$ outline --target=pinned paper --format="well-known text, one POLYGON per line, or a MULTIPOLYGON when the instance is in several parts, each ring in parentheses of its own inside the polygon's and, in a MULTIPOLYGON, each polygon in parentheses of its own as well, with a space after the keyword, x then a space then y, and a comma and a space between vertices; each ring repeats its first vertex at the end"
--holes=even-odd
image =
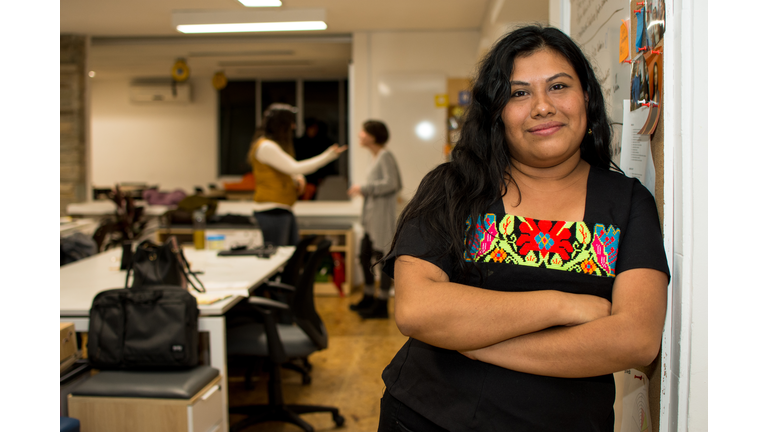
POLYGON ((469 105, 471 96, 469 91, 465 90, 459 92, 459 104, 463 106, 469 105))
POLYGON ((614 410, 616 417, 614 430, 617 432, 653 432, 649 400, 649 381, 647 376, 642 372, 636 369, 628 369, 622 372, 618 372, 614 374, 616 393, 616 400, 614 406, 614 410))
POLYGON ((630 100, 623 100, 623 109, 624 113, 619 167, 622 169, 627 176, 636 178, 650 191, 652 195, 655 194, 655 169, 650 148, 650 136, 638 133, 645 124, 649 115, 649 107, 642 106, 634 111, 630 110, 630 100))
POLYGON ((448 95, 446 94, 437 94, 439 95, 435 95, 435 104, 436 108, 443 108, 448 107, 449 103, 448 95))
POLYGON ((635 44, 636 50, 641 51, 641 49, 648 46, 647 41, 647 35, 645 21, 645 8, 641 8, 635 12, 636 18, 636 33, 635 44))
POLYGON ((630 24, 627 20, 622 20, 622 23, 620 27, 620 33, 619 56, 620 54, 619 62, 622 63, 629 59, 630 44, 629 40, 630 24))

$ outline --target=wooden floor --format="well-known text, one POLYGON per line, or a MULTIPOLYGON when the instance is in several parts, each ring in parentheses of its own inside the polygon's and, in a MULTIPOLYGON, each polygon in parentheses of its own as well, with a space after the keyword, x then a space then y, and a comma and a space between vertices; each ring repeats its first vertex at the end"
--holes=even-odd
MULTIPOLYGON (((301 375, 291 370, 282 371, 284 398, 287 403, 329 405, 337 407, 346 420, 344 427, 337 430, 330 414, 310 414, 302 415, 318 432, 338 430, 357 432, 376 431, 378 424, 379 404, 384 388, 381 375, 384 368, 407 339, 398 330, 392 317, 393 301, 390 301, 390 319, 362 320, 356 313, 349 310, 349 304, 360 299, 360 293, 355 293, 344 298, 329 296, 317 296, 316 306, 329 331, 329 348, 310 356, 312 381, 310 385, 301 385, 301 375)), ((231 406, 246 405, 250 403, 263 403, 267 401, 266 374, 255 377, 254 390, 245 390, 243 375, 236 370, 230 370, 229 385, 229 401, 231 406)), ((302 431, 299 427, 285 423, 269 422, 252 426, 244 431, 252 432, 302 431)), ((237 415, 229 415, 231 424, 244 417, 237 415)))

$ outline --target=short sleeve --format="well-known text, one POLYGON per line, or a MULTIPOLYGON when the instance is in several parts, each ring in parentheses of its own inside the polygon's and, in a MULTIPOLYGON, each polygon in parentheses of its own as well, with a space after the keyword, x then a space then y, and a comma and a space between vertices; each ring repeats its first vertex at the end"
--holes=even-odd
POLYGON ((447 245, 441 244, 440 241, 428 235, 427 229, 419 218, 408 221, 404 224, 392 249, 384 259, 384 264, 383 271, 390 276, 394 278, 394 264, 398 256, 407 255, 415 257, 429 262, 435 265, 445 272, 450 279, 452 275, 452 270, 451 261, 447 253, 447 245))
POLYGON ((670 276, 656 204, 652 194, 638 181, 634 179, 633 184, 631 206, 628 222, 620 237, 619 251, 617 259, 616 271, 617 275, 623 271, 638 268, 656 269, 670 276))

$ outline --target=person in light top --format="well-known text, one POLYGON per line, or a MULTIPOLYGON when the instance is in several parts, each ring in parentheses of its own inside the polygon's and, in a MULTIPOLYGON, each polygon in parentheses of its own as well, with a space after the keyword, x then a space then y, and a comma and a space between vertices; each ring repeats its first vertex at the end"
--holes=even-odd
POLYGON ((293 145, 293 133, 296 125, 295 114, 297 109, 287 104, 276 103, 269 106, 264 114, 263 127, 256 132, 247 158, 252 167, 255 185, 254 202, 261 204, 261 210, 254 213, 263 233, 265 242, 277 245, 295 245, 299 238, 298 227, 291 209, 306 184, 304 175, 312 173, 338 158, 340 154, 346 150, 348 146, 331 145, 322 153, 314 157, 300 161, 296 161, 293 145))

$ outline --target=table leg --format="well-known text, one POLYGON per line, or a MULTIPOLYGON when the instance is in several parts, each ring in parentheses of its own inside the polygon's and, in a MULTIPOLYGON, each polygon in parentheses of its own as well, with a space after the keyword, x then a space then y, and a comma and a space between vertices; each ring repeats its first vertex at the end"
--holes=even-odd
POLYGON ((229 431, 228 402, 228 377, 227 366, 226 343, 226 327, 225 318, 221 316, 204 316, 199 318, 199 331, 205 331, 209 332, 210 353, 210 366, 219 370, 222 378, 221 383, 223 421, 223 431, 229 431))

